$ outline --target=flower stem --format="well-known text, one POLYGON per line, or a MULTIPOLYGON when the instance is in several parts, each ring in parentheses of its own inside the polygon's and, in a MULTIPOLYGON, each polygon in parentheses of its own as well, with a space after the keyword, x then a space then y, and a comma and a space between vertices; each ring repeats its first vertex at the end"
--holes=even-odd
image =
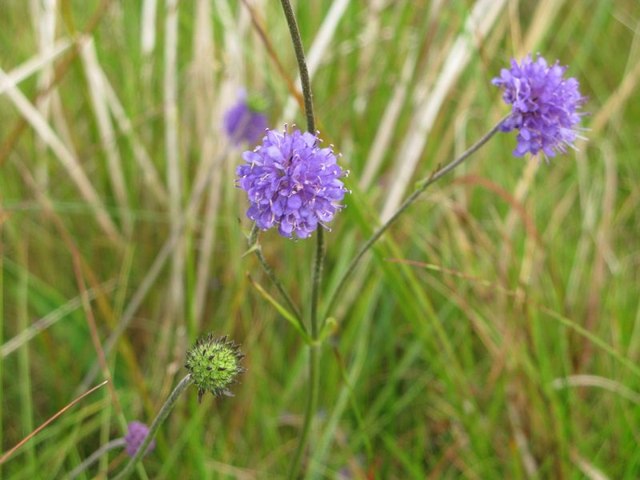
POLYGON ((323 229, 318 229, 317 236, 316 253, 313 271, 313 281, 311 301, 310 318, 311 337, 309 365, 309 385, 307 403, 302 431, 300 435, 296 451, 290 467, 289 478, 293 479, 297 478, 303 454, 309 439, 312 423, 318 401, 319 381, 320 347, 318 340, 319 333, 317 312, 319 288, 322 276, 322 271, 324 255, 324 250, 323 229))
POLYGON ((308 442, 313 418, 317 405, 319 383, 320 346, 314 343, 310 345, 309 358, 309 385, 307 403, 302 430, 298 442, 295 454, 291 463, 288 478, 291 480, 297 479, 300 469, 302 457, 308 442))
POLYGON ((321 227, 317 231, 316 253, 313 270, 311 298, 310 321, 311 337, 313 341, 317 340, 319 331, 318 326, 318 318, 317 314, 319 293, 322 276, 322 272, 324 259, 324 233, 321 227))
MULTIPOLYGON (((322 228, 318 228, 316 239, 316 253, 313 268, 310 314, 310 332, 312 341, 309 353, 309 383, 307 403, 302 431, 299 438, 297 448, 289 472, 289 479, 296 479, 300 468, 302 457, 308 442, 313 418, 315 413, 318 398, 319 382, 320 347, 318 343, 318 303, 324 257, 324 234, 322 228)), ((282 7, 287 21, 299 69, 306 116, 307 130, 312 134, 316 133, 312 94, 308 69, 306 63, 303 45, 295 15, 289 0, 281 0, 282 7)))
POLYGON ((300 78, 304 100, 307 128, 310 133, 315 134, 315 124, 313 104, 309 75, 305 58, 304 50, 296 18, 289 0, 281 0, 281 2, 288 25, 300 73, 300 78))
POLYGON ((348 278, 353 272, 361 259, 364 255, 384 233, 400 216, 428 187, 453 170, 461 164, 474 153, 482 147, 491 138, 498 132, 502 124, 508 117, 508 116, 501 119, 494 127, 467 150, 458 157, 426 178, 418 182, 416 189, 402 204, 371 236, 364 244, 349 264, 339 281, 337 286, 333 292, 328 303, 323 317, 323 324, 330 314, 348 278))
POLYGON ((146 452, 149 445, 160 426, 164 421, 174 406, 178 398, 181 394, 192 382, 191 374, 187 374, 179 383, 172 392, 154 420, 142 444, 138 449, 134 457, 132 457, 123 470, 116 476, 114 480, 121 480, 127 478, 133 471, 136 465, 146 452))

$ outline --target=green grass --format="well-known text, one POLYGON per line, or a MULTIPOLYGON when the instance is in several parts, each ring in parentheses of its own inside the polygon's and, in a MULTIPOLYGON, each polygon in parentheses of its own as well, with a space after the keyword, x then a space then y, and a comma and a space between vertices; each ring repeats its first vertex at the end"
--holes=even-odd
MULTIPOLYGON (((589 100, 580 149, 546 163, 513 158, 514 135, 499 135, 458 170, 429 189, 392 228, 351 278, 333 314, 338 326, 322 348, 319 406, 305 463, 308 478, 404 479, 443 478, 498 478, 637 479, 640 475, 640 324, 639 275, 640 175, 638 142, 640 61, 639 6, 636 0, 347 2, 312 77, 316 114, 322 138, 342 152, 352 196, 325 236, 327 252, 320 312, 357 249, 378 224, 380 214, 412 190, 414 183, 463 151, 507 112, 491 79, 513 57, 536 51, 569 67, 589 100), (483 33, 465 31, 471 9, 505 4, 483 33), (441 74, 454 61, 456 40, 470 51, 451 80, 441 74)), ((4 453, 88 388, 109 377, 111 383, 66 412, 0 465, 0 477, 10 479, 61 478, 104 443, 123 434, 127 420, 150 422, 182 375, 185 350, 203 333, 227 334, 242 345, 247 371, 234 389, 235 397, 197 401, 195 388, 182 398, 161 429, 156 450, 142 462, 148 478, 284 478, 300 432, 306 400, 307 350, 290 324, 264 299, 252 281, 280 300, 247 247, 246 197, 233 184, 241 150, 227 148, 220 121, 241 86, 268 99, 271 124, 305 123, 286 86, 298 73, 280 2, 252 1, 253 12, 278 58, 271 57, 243 3, 229 0, 178 2, 177 45, 171 45, 165 2, 158 2, 155 21, 147 22, 157 40, 151 52, 141 49, 142 2, 61 1, 53 15, 56 41, 72 42, 89 27, 97 61, 69 46, 51 63, 39 66, 17 87, 42 113, 36 129, 6 90, 0 93, 0 304, 1 448, 4 453), (84 380, 122 320, 130 322, 90 385, 84 380), (204 194, 193 202, 191 219, 186 215, 196 183, 215 160, 204 194), (171 122, 166 82, 175 82, 177 117, 171 122), (23 337, 39 319, 64 312, 43 329, 23 337), (166 242, 182 222, 188 222, 181 242, 166 242), (155 275, 152 266, 165 247, 168 254, 155 275), (176 61, 173 74, 165 53, 175 47, 176 61), (46 143, 47 131, 55 132, 59 148, 46 143), (67 169, 61 148, 77 163, 67 169)), ((32 2, 8 1, 0 18, 0 68, 9 76, 23 63, 42 55, 39 38, 52 45, 41 26, 47 12, 31 10, 32 2)), ((289 241, 270 231, 259 236, 266 257, 298 303, 308 309, 314 241, 289 241)), ((309 57, 331 10, 343 2, 296 1, 301 32, 309 57)), ((115 476, 127 458, 117 450, 87 472, 86 478, 115 476)))

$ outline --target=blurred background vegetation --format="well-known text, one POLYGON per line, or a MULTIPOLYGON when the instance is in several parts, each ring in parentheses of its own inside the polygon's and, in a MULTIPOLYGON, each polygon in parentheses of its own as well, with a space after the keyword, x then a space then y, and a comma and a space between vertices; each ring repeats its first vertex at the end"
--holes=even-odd
MULTIPOLYGON (((514 135, 499 135, 461 168, 429 190, 389 232, 351 280, 336 310, 337 328, 323 350, 320 405, 314 425, 311 454, 305 459, 309 479, 508 478, 635 479, 640 477, 640 356, 639 233, 640 5, 637 0, 312 0, 295 2, 312 74, 318 124, 324 140, 342 152, 352 194, 326 236, 328 255, 322 294, 325 301, 355 250, 378 223, 412 190, 413 184, 462 151, 508 112, 491 80, 511 59, 537 52, 564 65, 580 81, 589 114, 578 150, 546 162, 512 157, 514 135)), ((261 296, 251 282, 273 291, 253 256, 244 256, 248 229, 245 194, 233 185, 242 150, 229 146, 220 119, 241 88, 265 98, 272 127, 305 122, 296 100, 297 68, 279 2, 262 0, 123 1, 0 0, 0 303, 1 446, 4 452, 91 386, 110 378, 110 383, 63 414, 0 466, 0 477, 14 479, 61 478, 102 444, 123 434, 126 420, 150 421, 183 372, 184 352, 201 333, 228 334, 242 345, 247 369, 232 398, 196 400, 195 391, 183 397, 161 430, 156 451, 143 461, 148 478, 282 478, 296 444, 305 404, 307 351, 291 328, 261 296)), ((307 305, 314 241, 288 241, 269 231, 260 240, 266 255, 297 302, 307 305)), ((87 472, 86 478, 111 478, 127 458, 116 451, 87 472)))

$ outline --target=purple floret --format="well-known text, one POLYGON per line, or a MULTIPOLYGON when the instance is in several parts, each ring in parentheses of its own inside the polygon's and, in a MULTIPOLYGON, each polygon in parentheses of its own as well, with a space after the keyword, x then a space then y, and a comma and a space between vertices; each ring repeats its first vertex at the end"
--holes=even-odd
MULTIPOLYGON (((131 457, 135 456, 138 450, 141 446, 149 432, 148 427, 143 423, 136 421, 131 421, 128 426, 128 431, 125 437, 124 436, 126 446, 125 447, 127 454, 131 457)), ((155 440, 152 440, 148 446, 145 454, 149 453, 154 449, 156 444, 155 440)))
POLYGON ((260 229, 265 230, 277 226, 280 234, 290 239, 294 234, 299 238, 308 238, 317 227, 331 221, 341 207, 340 203, 347 191, 340 179, 346 174, 337 163, 336 156, 331 148, 320 148, 317 136, 294 129, 290 132, 269 130, 264 138, 263 143, 254 150, 245 152, 243 156, 246 163, 237 168, 237 185, 247 193, 250 204, 247 215, 260 229))
POLYGON ((244 142, 254 145, 263 136, 268 125, 267 117, 263 114, 252 109, 247 102, 245 94, 240 94, 239 98, 236 104, 226 111, 224 118, 224 130, 234 145, 239 145, 244 142))
POLYGON ((517 146, 513 153, 517 156, 522 156, 528 152, 535 156, 542 151, 547 157, 554 157, 557 152, 565 152, 567 146, 572 146, 577 136, 577 126, 583 114, 578 111, 586 99, 580 94, 578 81, 574 77, 564 78, 566 68, 557 63, 549 66, 544 58, 538 55, 535 61, 529 55, 519 64, 512 59, 510 69, 502 69, 500 76, 493 79, 491 83, 503 89, 503 100, 513 108, 510 117, 501 125, 501 130, 507 132, 518 129, 517 146))

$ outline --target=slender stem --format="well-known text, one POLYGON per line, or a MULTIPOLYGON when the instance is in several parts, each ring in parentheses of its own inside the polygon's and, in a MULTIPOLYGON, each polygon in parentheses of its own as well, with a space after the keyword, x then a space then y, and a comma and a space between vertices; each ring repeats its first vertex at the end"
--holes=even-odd
POLYGON ((320 346, 315 343, 310 345, 309 357, 309 386, 307 402, 303 425, 294 457, 291 464, 288 479, 295 480, 298 478, 302 457, 306 448, 311 430, 312 420, 316 411, 319 387, 320 346))
POLYGON ((249 237, 249 248, 254 250, 256 256, 264 271, 286 302, 289 308, 296 317, 305 334, 307 330, 302 320, 302 316, 300 310, 295 304, 290 296, 287 292, 270 265, 267 262, 257 241, 258 233, 259 229, 255 223, 249 237))
MULTIPOLYGON (((310 326, 312 343, 310 347, 309 358, 309 385, 307 403, 304 420, 303 428, 298 441, 297 449, 290 467, 289 478, 296 479, 300 468, 302 457, 308 442, 313 418, 315 413, 318 398, 319 382, 320 349, 317 341, 319 332, 318 323, 318 303, 324 257, 324 234, 322 228, 318 228, 316 239, 316 252, 313 269, 310 314, 310 326)), ((303 45, 295 15, 289 0, 281 0, 282 7, 287 21, 299 69, 305 108, 305 112, 308 132, 316 134, 312 95, 309 75, 306 63, 303 45)))
POLYGON ((364 255, 383 234, 400 216, 428 187, 453 170, 461 164, 474 153, 478 150, 494 135, 498 132, 502 124, 508 117, 504 117, 487 133, 468 149, 457 158, 449 163, 418 183, 416 189, 389 218, 372 235, 365 243, 351 261, 340 279, 336 288, 333 292, 327 305, 323 319, 328 318, 341 292, 348 277, 352 274, 360 260, 364 255))
POLYGON ((302 457, 306 446, 308 442, 313 419, 317 405, 319 388, 319 378, 320 346, 317 341, 319 332, 317 312, 319 292, 319 288, 322 276, 322 271, 324 255, 324 250, 323 229, 318 229, 317 236, 316 252, 313 273, 310 315, 310 325, 312 342, 310 346, 309 371, 309 385, 307 403, 302 431, 298 443, 295 454, 292 461, 289 474, 289 479, 295 479, 299 471, 302 457))
POLYGON ((311 336, 312 340, 317 340, 318 336, 318 314, 317 316, 319 292, 321 283, 324 258, 324 233, 321 227, 317 231, 316 254, 313 269, 311 300, 310 320, 311 336))
POLYGON ((318 342, 318 336, 319 332, 317 310, 318 312, 318 302, 324 257, 324 238, 323 229, 318 229, 317 234, 316 252, 313 270, 310 315, 310 326, 312 343, 310 344, 309 373, 309 385, 307 403, 302 431, 300 435, 296 451, 291 464, 289 475, 290 480, 296 479, 299 471, 302 457, 306 446, 309 440, 310 431, 318 400, 319 382, 320 346, 318 342))
POLYGON ((315 134, 315 124, 313 104, 309 75, 305 59, 304 50, 296 18, 289 0, 281 0, 281 2, 288 25, 299 69, 302 91, 304 99, 307 128, 310 133, 315 134))
POLYGON ((151 442, 160 426, 164 421, 174 406, 178 398, 181 394, 192 382, 191 374, 187 374, 179 383, 172 392, 160 410, 153 422, 146 437, 134 456, 120 473, 116 476, 114 480, 121 480, 127 478, 133 471, 136 465, 146 452, 150 443, 151 442))
POLYGON ((118 438, 110 441, 95 451, 74 469, 66 475, 67 480, 72 480, 87 469, 105 454, 114 449, 123 447, 127 444, 124 438, 118 438))

